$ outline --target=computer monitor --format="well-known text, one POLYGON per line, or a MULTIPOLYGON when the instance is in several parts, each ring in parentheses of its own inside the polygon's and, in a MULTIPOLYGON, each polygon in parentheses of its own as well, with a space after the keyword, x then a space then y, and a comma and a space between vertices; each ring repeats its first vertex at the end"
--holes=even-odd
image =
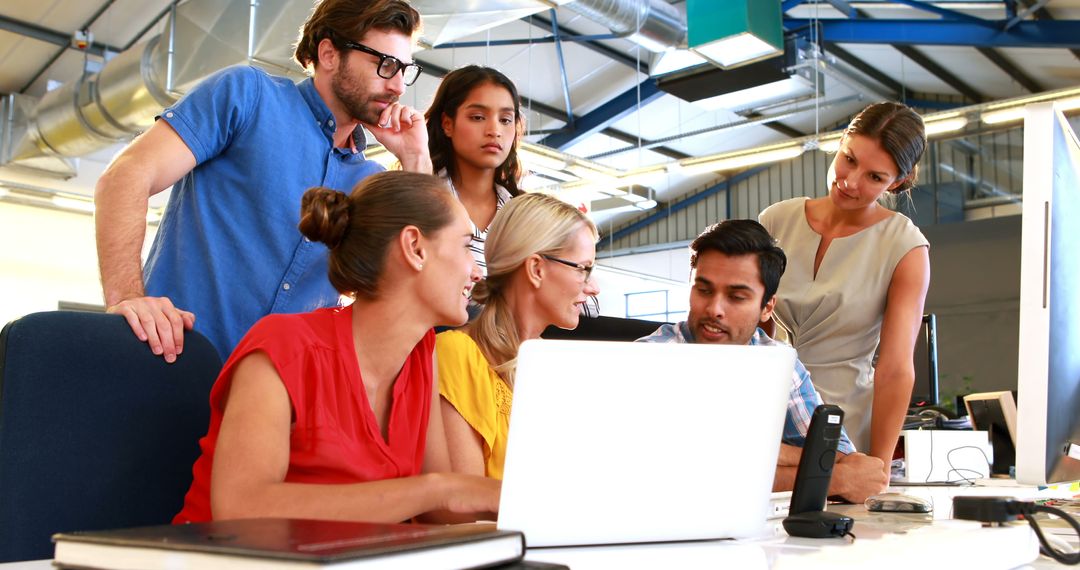
POLYGON ((1063 114, 1050 103, 1028 105, 1025 115, 1020 306, 1016 480, 1025 484, 1046 484, 1080 479, 1080 305, 1080 142, 1063 114))
POLYGON ((911 407, 919 407, 939 404, 938 362, 936 340, 936 316, 932 314, 924 314, 922 321, 922 326, 915 345, 914 356, 915 379, 913 387, 911 402, 911 407))

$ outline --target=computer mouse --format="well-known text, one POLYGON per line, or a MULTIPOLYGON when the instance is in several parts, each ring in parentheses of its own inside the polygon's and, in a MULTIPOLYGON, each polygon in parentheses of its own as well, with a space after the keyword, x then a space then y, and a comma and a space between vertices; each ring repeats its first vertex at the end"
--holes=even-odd
POLYGON ((928 513, 932 511, 933 507, 932 503, 925 499, 900 493, 889 492, 871 496, 867 498, 864 503, 867 510, 873 512, 928 513))

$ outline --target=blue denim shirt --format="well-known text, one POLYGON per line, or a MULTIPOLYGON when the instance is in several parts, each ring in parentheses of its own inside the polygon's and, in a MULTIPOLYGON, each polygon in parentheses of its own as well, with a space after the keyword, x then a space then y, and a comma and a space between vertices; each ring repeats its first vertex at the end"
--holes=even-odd
MULTIPOLYGON (((789 395, 782 442, 801 448, 805 445, 805 441, 813 411, 822 401, 811 380, 809 372, 797 357, 792 376, 792 385, 789 395)), ((671 343, 694 343, 694 337, 686 321, 675 324, 664 324, 653 333, 636 341, 638 342, 671 343)), ((761 328, 757 328, 748 345, 772 346, 784 344, 769 337, 761 328)), ((838 449, 840 453, 850 454, 856 451, 845 430, 842 428, 838 449)))
MULTIPOLYGON (((174 185, 165 214, 143 271, 148 296, 168 296, 177 307, 196 313, 195 329, 209 338, 224 360, 255 321, 269 313, 298 313, 338 304, 338 294, 327 280, 327 247, 306 240, 297 229, 302 195, 309 187, 320 186, 348 192, 362 179, 383 169, 375 162, 365 160, 362 153, 332 146, 336 120, 308 78, 299 85, 250 66, 235 66, 213 74, 160 116, 177 132, 195 156, 198 165, 174 185)), ((357 130, 357 149, 364 148, 362 131, 357 130)))

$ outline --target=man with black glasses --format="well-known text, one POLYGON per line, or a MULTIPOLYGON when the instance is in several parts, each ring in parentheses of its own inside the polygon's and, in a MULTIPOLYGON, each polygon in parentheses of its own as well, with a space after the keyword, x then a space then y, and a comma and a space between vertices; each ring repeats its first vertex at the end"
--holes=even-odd
POLYGON ((328 281, 326 247, 303 239, 298 229, 301 196, 309 187, 324 186, 348 193, 357 182, 383 168, 364 158, 365 134, 360 124, 401 161, 404 170, 431 172, 424 115, 397 101, 422 70, 410 57, 421 16, 404 0, 322 0, 305 24, 293 56, 312 76, 298 84, 247 65, 228 68, 209 77, 173 106, 165 109, 154 126, 130 144, 105 171, 96 186, 97 249, 107 311, 124 315, 136 335, 170 363, 182 352, 184 331, 194 327, 209 338, 224 359, 251 325, 268 313, 296 313, 336 304, 339 296, 328 281), (140 264, 148 197, 173 185, 167 210, 144 268, 140 264))

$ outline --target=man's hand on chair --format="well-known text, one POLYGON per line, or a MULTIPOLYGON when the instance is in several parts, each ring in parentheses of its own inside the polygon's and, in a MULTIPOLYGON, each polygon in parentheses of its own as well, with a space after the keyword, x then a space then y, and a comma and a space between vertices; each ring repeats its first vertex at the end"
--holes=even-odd
POLYGON ((173 363, 183 350, 184 330, 192 330, 196 316, 191 312, 176 308, 169 298, 140 296, 126 299, 107 308, 108 313, 123 315, 133 331, 140 340, 147 342, 155 355, 163 355, 166 362, 173 363))

